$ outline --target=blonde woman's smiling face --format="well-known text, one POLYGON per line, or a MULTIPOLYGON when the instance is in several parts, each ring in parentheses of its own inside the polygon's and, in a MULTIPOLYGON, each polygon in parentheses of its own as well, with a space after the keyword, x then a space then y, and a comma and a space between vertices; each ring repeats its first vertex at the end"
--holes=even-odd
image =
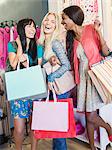
POLYGON ((56 18, 54 14, 49 14, 46 18, 43 23, 43 29, 45 34, 52 34, 54 31, 56 27, 56 18))

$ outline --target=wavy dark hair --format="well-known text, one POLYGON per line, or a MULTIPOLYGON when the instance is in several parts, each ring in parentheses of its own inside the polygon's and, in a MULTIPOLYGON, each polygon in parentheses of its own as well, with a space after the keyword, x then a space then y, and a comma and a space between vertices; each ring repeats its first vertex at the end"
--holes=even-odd
MULTIPOLYGON (((74 23, 80 26, 81 26, 84 20, 84 14, 82 10, 79 6, 74 5, 69 7, 68 7, 63 10, 64 14, 68 16, 74 23)), ((68 53, 69 60, 71 56, 70 57, 71 54, 72 49, 73 51, 73 43, 76 36, 74 32, 75 31, 70 30, 68 31, 67 32, 66 42, 68 53)))
MULTIPOLYGON (((25 19, 23 19, 18 22, 17 27, 17 31, 20 38, 21 44, 22 44, 22 48, 24 53, 26 52, 27 41, 26 41, 25 26, 27 25, 31 25, 33 23, 36 30, 36 25, 33 19, 27 18, 25 19)), ((33 60, 35 60, 37 57, 37 50, 36 37, 35 38, 36 34, 35 34, 34 38, 31 38, 30 41, 29 45, 28 54, 32 59, 33 60)))

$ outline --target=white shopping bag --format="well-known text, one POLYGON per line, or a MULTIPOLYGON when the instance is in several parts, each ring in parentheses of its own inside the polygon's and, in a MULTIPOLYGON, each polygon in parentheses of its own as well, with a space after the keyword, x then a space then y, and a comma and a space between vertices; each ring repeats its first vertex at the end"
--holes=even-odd
MULTIPOLYGON (((67 132, 69 128, 68 119, 68 102, 62 102, 62 101, 60 102, 56 100, 56 96, 53 94, 55 96, 53 96, 55 100, 54 102, 49 102, 47 97, 46 101, 40 101, 42 102, 34 101, 33 109, 32 124, 32 130, 37 130, 52 131, 56 131, 67 132)), ((48 94, 49 96, 49 91, 48 94)))
MULTIPOLYGON (((21 69, 19 69, 20 65, 20 63, 18 63, 17 70, 5 73, 5 79, 6 85, 7 97, 8 101, 22 99, 30 99, 35 100, 45 98, 47 97, 47 91, 45 79, 45 74, 42 69, 40 65, 33 66, 31 67, 27 66, 27 68, 21 69)), ((29 62, 28 60, 27 58, 27 62, 29 62)))

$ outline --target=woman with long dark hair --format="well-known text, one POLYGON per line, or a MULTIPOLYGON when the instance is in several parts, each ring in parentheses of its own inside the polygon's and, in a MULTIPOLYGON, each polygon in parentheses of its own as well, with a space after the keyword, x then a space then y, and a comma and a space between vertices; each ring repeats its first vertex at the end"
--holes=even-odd
POLYGON ((88 74, 88 70, 90 69, 92 65, 98 62, 102 59, 101 53, 105 53, 103 54, 108 56, 109 52, 105 42, 101 36, 101 34, 98 34, 95 29, 93 25, 90 25, 82 26, 84 19, 84 14, 80 7, 74 5, 64 9, 63 11, 62 18, 62 23, 67 31, 69 31, 67 38, 67 45, 69 49, 69 53, 73 52, 73 64, 75 76, 75 81, 77 85, 77 99, 78 99, 77 103, 77 107, 78 111, 85 112, 86 115, 87 127, 88 136, 90 144, 91 150, 96 150, 95 146, 94 145, 94 129, 97 127, 101 127, 105 128, 108 134, 110 142, 111 140, 112 142, 112 130, 111 126, 107 123, 98 115, 97 110, 104 105, 104 104, 99 94, 91 80, 88 74))
MULTIPOLYGON (((13 70, 15 70, 17 67, 19 61, 20 63, 20 67, 23 68, 27 67, 28 63, 27 60, 29 60, 29 66, 33 66, 39 64, 40 60, 41 62, 42 54, 42 48, 40 47, 39 46, 37 50, 36 37, 35 39, 36 31, 36 27, 35 22, 31 19, 23 19, 19 21, 17 25, 17 30, 19 37, 17 41, 9 42, 8 45, 8 55, 10 64, 13 70)), ((32 110, 32 101, 31 99, 27 100, 21 99, 23 100, 18 99, 20 100, 15 100, 10 102, 11 112, 14 117, 14 135, 16 150, 22 150, 22 144, 24 136, 25 120, 26 118, 30 118, 32 110)))

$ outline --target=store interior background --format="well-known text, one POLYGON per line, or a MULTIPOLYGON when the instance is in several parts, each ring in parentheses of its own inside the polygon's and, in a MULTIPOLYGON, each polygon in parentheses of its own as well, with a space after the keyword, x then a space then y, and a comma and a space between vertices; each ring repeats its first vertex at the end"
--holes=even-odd
MULTIPOLYGON (((48 11, 61 12, 61 10, 69 5, 76 3, 74 2, 79 0, 0 0, 0 22, 6 21, 13 20, 17 22, 20 19, 27 17, 33 18, 38 26, 42 25, 41 24, 41 22, 44 16, 48 11)), ((97 3, 98 1, 98 15, 102 23, 103 28, 102 29, 103 34, 106 41, 110 48, 112 49, 112 41, 111 43, 112 35, 112 28, 111 30, 112 22, 112 0, 97 0, 97 3)), ((84 1, 86 1, 85 0, 81 0, 84 1)), ((93 0, 91 0, 92 2, 93 0)), ((90 0, 87 0, 88 1, 90 0)))
MULTIPOLYGON (((13 20, 17 22, 19 20, 23 18, 29 17, 34 19, 37 25, 40 26, 41 24, 41 22, 44 16, 48 11, 48 10, 51 11, 60 12, 62 8, 68 6, 67 1, 71 1, 72 2, 76 0, 0 0, 0 22, 13 20), (62 5, 63 2, 66 5, 62 5)), ((99 6, 99 17, 102 23, 103 28, 102 29, 103 34, 106 41, 111 49, 112 49, 112 0, 98 0, 99 6)), ((71 148, 77 149, 81 149, 88 150, 90 149, 84 146, 80 143, 79 145, 75 145, 76 147, 74 148, 74 141, 72 145, 72 143, 70 143, 70 149, 73 149, 71 148), (82 146, 83 147, 79 148, 81 144, 82 146)), ((43 145, 41 142, 40 145, 43 145)), ((48 144, 47 142, 46 144, 48 144)), ((5 148, 4 150, 6 150, 5 148)))
MULTIPOLYGON (((80 3, 83 5, 83 3, 85 3, 91 6, 92 5, 96 2, 97 2, 98 6, 98 14, 97 14, 102 24, 102 31, 104 38, 106 41, 110 49, 112 49, 112 27, 111 29, 112 23, 112 0, 48 0, 48 4, 49 8, 50 11, 61 12, 59 11, 63 10, 63 8, 67 7, 67 6, 75 4, 80 3)), ((91 24, 91 20, 90 18, 90 22, 91 24)))
POLYGON ((40 26, 42 19, 47 12, 48 10, 48 1, 46 0, 0 0, 0 22, 12 20, 17 21, 20 19, 27 17, 33 18, 38 26, 40 26))

